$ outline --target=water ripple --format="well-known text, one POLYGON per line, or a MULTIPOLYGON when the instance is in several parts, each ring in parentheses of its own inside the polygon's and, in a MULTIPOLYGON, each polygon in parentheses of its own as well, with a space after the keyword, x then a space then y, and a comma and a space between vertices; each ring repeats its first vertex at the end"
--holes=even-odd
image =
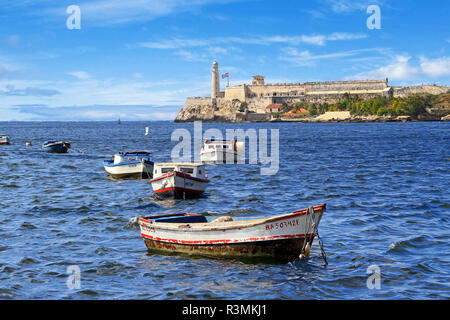
POLYGON ((0 148, 0 168, 4 169, 0 183, 0 299, 449 299, 450 268, 448 230, 450 200, 448 190, 450 178, 450 124, 441 122, 407 123, 312 124, 292 123, 203 124, 203 129, 218 128, 224 131, 231 127, 280 130, 280 168, 276 176, 260 175, 260 165, 207 166, 211 182, 204 197, 196 200, 162 200, 154 197, 149 180, 121 180, 108 178, 102 167, 102 161, 119 150, 147 148, 149 138, 155 161, 168 161, 175 142, 171 142, 171 132, 177 128, 193 129, 192 124, 177 124, 169 122, 151 122, 150 128, 159 134, 144 136, 146 122, 123 123, 119 126, 113 122, 32 122, 26 123, 0 122, 0 131, 10 133, 14 144, 0 148), (148 252, 140 236, 137 218, 144 215, 178 212, 204 213, 210 220, 222 215, 246 218, 289 212, 323 202, 328 204, 319 228, 329 265, 325 267, 316 241, 308 259, 282 264, 161 254, 148 252), (40 149, 40 142, 56 136, 72 141, 73 150, 67 155, 47 154, 40 149), (368 266, 377 265, 381 272, 381 290, 371 290, 367 288, 368 266), (67 285, 73 266, 80 269, 81 288, 71 290, 67 285), (34 141, 32 146, 24 146, 28 140, 34 141))

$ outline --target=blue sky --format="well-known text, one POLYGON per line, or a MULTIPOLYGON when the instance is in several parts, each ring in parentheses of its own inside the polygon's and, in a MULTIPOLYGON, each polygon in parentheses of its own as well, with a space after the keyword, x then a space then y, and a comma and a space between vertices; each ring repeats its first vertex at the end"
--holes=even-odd
POLYGON ((389 78, 391 85, 412 85, 424 83, 450 85, 450 33, 449 20, 450 2, 433 0, 425 1, 346 0, 274 1, 252 0, 63 0, 28 0, 0 1, 0 121, 21 120, 118 120, 172 120, 188 96, 210 96, 211 63, 217 59, 221 73, 229 72, 231 85, 251 82, 252 75, 259 74, 264 75, 268 83, 389 78), (65 11, 69 5, 79 5, 81 12, 81 29, 68 30, 66 22, 70 15, 65 11), (368 29, 366 21, 372 15, 367 12, 368 5, 378 5, 381 13, 381 29, 368 29))

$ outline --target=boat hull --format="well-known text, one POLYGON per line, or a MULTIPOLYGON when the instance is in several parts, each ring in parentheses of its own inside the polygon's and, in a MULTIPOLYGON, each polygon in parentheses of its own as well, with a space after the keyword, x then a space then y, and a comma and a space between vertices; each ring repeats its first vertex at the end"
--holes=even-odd
POLYGON ((0 145, 9 145, 10 143, 10 138, 8 137, 3 137, 1 138, 0 139, 0 145))
POLYGON ((58 144, 48 145, 43 145, 43 149, 47 152, 52 153, 67 153, 69 149, 69 148, 65 143, 62 143, 58 144))
POLYGON ((225 258, 247 258, 272 259, 282 262, 291 261, 298 258, 306 241, 312 245, 316 232, 313 226, 314 221, 318 225, 325 210, 325 204, 314 207, 314 219, 307 209, 296 211, 290 214, 261 219, 214 223, 195 223, 185 224, 152 222, 144 218, 140 218, 139 223, 141 230, 141 234, 148 249, 170 253, 178 253, 200 255, 225 258))
POLYGON ((117 164, 115 165, 110 162, 105 161, 104 170, 110 175, 115 178, 152 178, 153 164, 142 162, 135 162, 123 164, 117 164))
MULTIPOLYGON (((148 250, 166 253, 177 253, 191 255, 196 255, 220 258, 236 258, 251 259, 272 260, 280 262, 287 262, 292 261, 298 258, 303 246, 304 238, 285 239, 251 242, 243 244, 235 243, 237 244, 198 245, 187 245, 172 243, 168 243, 144 238, 145 244, 148 250)), ((312 244, 314 236, 310 240, 312 244)))
POLYGON ((209 180, 201 179, 192 177, 181 172, 173 171, 158 178, 151 180, 152 187, 154 191, 158 196, 174 198, 180 199, 187 198, 195 198, 200 197, 205 190, 209 180))

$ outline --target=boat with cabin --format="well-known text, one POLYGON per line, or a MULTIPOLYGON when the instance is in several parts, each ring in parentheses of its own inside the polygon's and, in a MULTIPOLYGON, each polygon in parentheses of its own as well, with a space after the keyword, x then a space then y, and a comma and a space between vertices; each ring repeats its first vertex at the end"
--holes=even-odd
MULTIPOLYGON (((224 216, 209 222, 204 215, 192 213, 181 213, 141 217, 138 221, 143 239, 148 250, 153 250, 168 253, 177 253, 226 258, 254 258, 275 260, 279 262, 289 262, 301 256, 308 257, 314 239, 318 234, 318 227, 326 208, 326 204, 321 204, 289 213, 260 218, 241 220, 234 220, 230 217, 224 216)), ((325 262, 324 252, 319 238, 319 242, 325 262)))
POLYGON ((166 197, 180 198, 182 199, 199 197, 205 190, 207 185, 210 181, 203 164, 191 163, 154 163, 153 177, 150 181, 155 194, 166 197))
POLYGON ((226 163, 231 164, 238 162, 239 159, 241 159, 245 151, 245 143, 235 140, 219 140, 211 139, 209 140, 204 140, 202 147, 200 151, 200 160, 205 163, 220 164, 226 163))
POLYGON ((0 145, 9 145, 10 143, 10 136, 5 134, 0 134, 0 145))
POLYGON ((104 168, 106 172, 110 175, 115 178, 152 178, 152 175, 154 163, 151 159, 151 152, 145 151, 134 151, 130 152, 119 152, 114 155, 112 159, 108 160, 104 160, 104 168))
POLYGON ((51 140, 46 142, 42 145, 42 147, 43 149, 48 152, 53 153, 67 153, 71 146, 70 142, 64 141, 59 141, 51 140))

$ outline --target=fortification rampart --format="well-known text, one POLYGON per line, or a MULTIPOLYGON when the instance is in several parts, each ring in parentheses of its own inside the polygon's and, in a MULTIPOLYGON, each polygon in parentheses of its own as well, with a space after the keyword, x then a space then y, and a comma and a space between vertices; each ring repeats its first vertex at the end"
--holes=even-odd
POLYGON ((419 86, 401 87, 393 87, 393 96, 396 97, 403 97, 407 96, 411 94, 438 94, 445 93, 450 89, 448 86, 426 85, 417 85, 419 86))

